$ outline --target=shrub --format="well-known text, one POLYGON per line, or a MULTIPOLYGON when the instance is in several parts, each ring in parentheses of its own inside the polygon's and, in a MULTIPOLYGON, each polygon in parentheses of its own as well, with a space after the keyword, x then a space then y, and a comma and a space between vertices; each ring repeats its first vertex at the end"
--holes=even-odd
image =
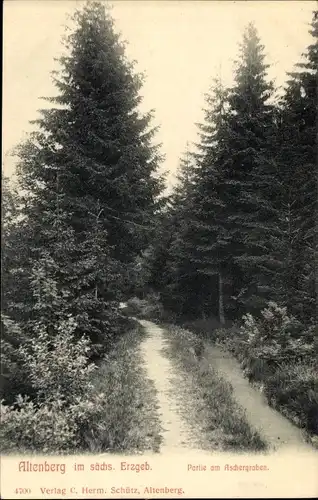
POLYGON ((32 401, 27 397, 18 396, 15 403, 9 406, 5 405, 1 401, 1 423, 0 436, 5 452, 16 451, 60 453, 70 452, 83 447, 85 443, 85 433, 91 419, 96 417, 102 410, 102 400, 103 394, 96 394, 90 399, 77 397, 72 405, 66 406, 64 400, 60 399, 56 400, 52 399, 41 403, 32 401))
POLYGON ((159 299, 159 295, 153 293, 148 295, 146 299, 141 299, 137 297, 133 297, 127 301, 127 305, 126 312, 137 317, 150 320, 157 321, 163 320, 165 317, 163 309, 159 299))
POLYGON ((318 369, 313 365, 305 366, 299 363, 295 365, 288 364, 281 367, 273 376, 269 377, 264 388, 264 392, 271 404, 279 409, 295 422, 298 426, 306 428, 310 432, 314 434, 318 434, 318 369))
POLYGON ((62 401, 51 401, 47 403, 37 404, 30 400, 26 397, 18 396, 16 401, 13 405, 7 406, 1 403, 1 426, 0 430, 1 440, 5 452, 18 450, 21 451, 62 452, 67 450, 76 444, 76 424, 69 425, 71 422, 69 413, 62 406, 62 401))
POLYGON ((312 326, 305 329, 298 320, 287 314, 286 308, 270 302, 267 308, 262 311, 260 319, 248 314, 243 317, 243 323, 239 330, 234 331, 221 329, 216 332, 219 343, 226 346, 240 361, 245 373, 249 380, 260 384, 271 405, 275 407, 295 423, 314 434, 318 434, 318 372, 314 365, 318 354, 318 329, 317 325, 312 326))
POLYGON ((34 336, 17 349, 22 360, 24 373, 28 375, 31 386, 36 395, 33 401, 19 394, 14 403, 6 406, 5 401, 1 401, 1 429, 0 433, 5 451, 15 450, 46 451, 57 453, 77 448, 80 444, 83 428, 96 412, 101 410, 101 396, 94 392, 90 379, 90 375, 97 366, 87 360, 90 349, 90 341, 84 337, 76 341, 74 337, 76 326, 74 319, 70 317, 57 325, 55 337, 50 337, 44 328, 38 324, 34 336))
POLYGON ((22 391, 24 393, 32 393, 28 379, 25 375, 23 368, 23 361, 18 346, 26 341, 18 325, 7 316, 1 313, 1 363, 0 386, 0 399, 6 398, 9 403, 13 403, 17 394, 22 391))
POLYGON ((268 307, 261 312, 261 318, 256 319, 250 314, 243 316, 243 324, 240 330, 240 342, 244 356, 243 367, 247 376, 256 381, 261 381, 274 374, 277 369, 284 363, 293 363, 300 359, 304 362, 313 358, 314 352, 314 344, 308 342, 309 335, 301 335, 301 324, 293 317, 287 315, 286 308, 280 307, 275 302, 270 302, 268 307))
POLYGON ((131 321, 129 333, 121 337, 101 363, 99 368, 89 361, 91 345, 87 338, 76 340, 74 333, 77 326, 71 317, 57 325, 56 336, 52 338, 39 327, 34 338, 18 350, 25 366, 23 373, 27 373, 35 393, 34 399, 19 395, 13 404, 8 405, 6 401, 1 400, 1 421, 0 436, 3 452, 39 452, 59 454, 77 451, 88 451, 93 452, 150 449, 154 451, 159 444, 158 420, 155 408, 155 391, 140 368, 142 362, 138 347, 144 333, 141 326, 131 321))
POLYGON ((97 367, 92 363, 88 363, 88 354, 90 350, 90 342, 87 338, 83 337, 76 342, 74 334, 77 325, 72 317, 69 318, 60 322, 53 337, 49 336, 45 329, 39 328, 36 338, 31 338, 23 347, 22 345, 19 349, 24 360, 25 366, 28 367, 29 374, 32 385, 36 390, 39 397, 46 400, 53 399, 61 399, 67 404, 73 403, 77 397, 85 395, 91 388, 88 381, 90 372, 97 367))
POLYGON ((237 355, 240 353, 243 346, 244 345, 240 334, 240 329, 237 325, 233 324, 230 328, 220 328, 215 330, 214 335, 215 339, 215 343, 219 345, 224 346, 231 352, 235 355, 237 355))

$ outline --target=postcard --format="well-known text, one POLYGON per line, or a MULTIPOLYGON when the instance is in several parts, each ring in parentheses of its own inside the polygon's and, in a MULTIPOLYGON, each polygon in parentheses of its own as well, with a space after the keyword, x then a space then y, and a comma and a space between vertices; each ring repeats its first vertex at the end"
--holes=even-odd
POLYGON ((318 7, 314 1, 275 1, 71 0, 4 0, 2 208, 1 423, 1 499, 222 498, 285 498, 318 496, 318 355, 317 174, 317 75, 318 7))

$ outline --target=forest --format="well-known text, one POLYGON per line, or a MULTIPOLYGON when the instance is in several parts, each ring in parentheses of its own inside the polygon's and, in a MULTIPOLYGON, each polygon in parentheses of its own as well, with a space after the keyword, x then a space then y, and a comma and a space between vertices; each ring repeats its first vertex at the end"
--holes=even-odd
MULTIPOLYGON (((214 82, 205 97, 204 122, 198 125, 198 142, 190 144, 180 160, 178 180, 171 194, 166 194, 165 176, 160 173, 164 146, 157 144, 152 112, 142 114, 140 108, 143 78, 128 59, 110 10, 102 2, 90 1, 74 13, 72 28, 63 39, 64 53, 59 60, 60 70, 51 74, 59 95, 42 98, 51 105, 41 110, 27 139, 16 146, 16 182, 2 176, 2 195, 1 436, 4 452, 27 451, 57 453, 157 449, 161 441, 154 401, 154 389, 144 373, 138 348, 145 334, 136 317, 164 325, 173 332, 175 353, 181 352, 184 332, 192 332, 195 346, 208 342, 224 347, 238 360, 249 382, 265 393, 269 404, 310 435, 313 442, 318 444, 318 176, 318 11, 314 11, 309 29, 313 39, 286 79, 284 89, 277 89, 269 77, 264 47, 254 24, 247 25, 238 48, 232 87, 226 87, 219 76, 211 75, 214 82)), ((255 449, 257 438, 247 438, 255 449)))

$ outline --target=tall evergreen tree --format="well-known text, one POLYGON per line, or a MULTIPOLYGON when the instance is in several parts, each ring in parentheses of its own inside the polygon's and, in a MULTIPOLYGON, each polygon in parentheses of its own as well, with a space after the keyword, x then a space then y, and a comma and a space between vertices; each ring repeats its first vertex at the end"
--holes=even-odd
POLYGON ((2 254, 1 263, 2 271, 1 288, 2 312, 11 317, 16 321, 22 321, 26 319, 25 312, 30 302, 28 274, 30 270, 29 265, 29 250, 31 234, 30 228, 26 220, 22 215, 21 210, 21 198, 18 193, 17 187, 9 179, 4 177, 2 180, 2 254), (20 306, 24 302, 24 308, 20 306))
POLYGON ((141 115, 138 110, 142 80, 140 76, 133 73, 132 65, 126 60, 124 47, 114 29, 114 24, 110 14, 100 2, 88 2, 82 10, 76 11, 73 18, 74 29, 64 40, 66 54, 59 59, 60 69, 54 76, 54 83, 58 91, 58 96, 46 99, 51 105, 50 109, 41 109, 39 118, 33 122, 39 128, 16 150, 20 161, 18 168, 20 185, 27 193, 24 199, 24 213, 32 230, 32 260, 42 258, 44 249, 55 265, 54 278, 61 287, 68 283, 71 311, 81 323, 80 332, 87 327, 96 343, 95 324, 97 320, 104 325, 104 336, 108 337, 106 325, 114 325, 115 319, 113 308, 120 297, 120 274, 124 274, 125 266, 139 254, 149 240, 153 215, 162 186, 162 180, 156 173, 159 159, 157 148, 152 145, 154 130, 150 128, 151 114, 141 115))
MULTIPOLYGON (((250 23, 244 34, 233 87, 226 91, 218 81, 212 92, 207 97, 207 108, 205 112, 205 123, 200 126, 200 141, 196 158, 196 174, 192 191, 186 202, 180 200, 183 207, 188 206, 187 217, 183 217, 183 228, 177 233, 173 244, 174 260, 178 262, 177 275, 186 280, 180 287, 189 298, 184 309, 190 310, 190 305, 197 315, 218 314, 221 322, 225 322, 225 308, 230 316, 239 315, 248 308, 258 309, 264 305, 264 290, 269 297, 271 276, 268 240, 268 234, 274 225, 277 214, 269 199, 269 193, 275 193, 275 175, 276 164, 272 161, 273 151, 271 144, 275 132, 273 107, 268 101, 273 93, 273 84, 266 80, 267 66, 264 62, 263 48, 254 25, 250 23)), ((175 287, 178 280, 174 279, 175 287)))
POLYGON ((318 95, 317 91, 318 83, 318 24, 317 11, 314 11, 311 33, 313 37, 313 41, 303 55, 303 61, 297 64, 294 72, 290 73, 286 88, 280 103, 280 119, 278 131, 278 146, 277 161, 279 165, 280 181, 283 187, 280 201, 282 210, 285 217, 285 247, 286 265, 281 278, 286 304, 292 312, 307 321, 312 317, 318 317, 318 312, 314 304, 318 304, 317 280, 317 223, 318 219, 317 204, 317 188, 318 184, 317 171, 317 153, 318 149, 317 138, 318 95))
POLYGON ((180 211, 182 218, 179 231, 173 246, 175 260, 179 263, 176 267, 183 278, 180 288, 181 296, 183 288, 188 290, 184 309, 196 315, 204 315, 219 314, 222 324, 225 320, 224 309, 224 294, 223 277, 225 264, 227 260, 225 234, 225 228, 221 221, 224 207, 220 197, 219 187, 221 170, 218 162, 223 145, 223 124, 226 111, 226 91, 222 86, 220 81, 216 80, 214 88, 206 96, 205 123, 199 124, 200 136, 200 142, 197 146, 198 152, 192 155, 195 167, 186 169, 183 179, 181 194, 176 193, 175 199, 182 207, 180 211), (215 306, 218 301, 219 307, 215 306))
POLYGON ((262 290, 269 292, 268 282, 265 271, 268 263, 267 233, 268 227, 276 217, 269 197, 275 193, 275 180, 274 176, 276 167, 272 160, 272 149, 271 142, 275 134, 273 106, 269 101, 273 94, 273 84, 267 81, 267 66, 264 61, 264 47, 261 43, 254 25, 250 23, 244 33, 240 51, 240 58, 237 64, 234 86, 231 88, 228 101, 230 110, 227 120, 227 133, 225 153, 222 162, 223 177, 222 198, 227 210, 226 219, 230 233, 230 249, 233 260, 232 272, 233 284, 233 295, 236 300, 236 308, 238 315, 247 309, 257 310, 264 305, 264 299, 268 298, 268 294, 263 295, 262 290))
POLYGON ((194 188, 196 181, 196 168, 193 154, 189 150, 188 146, 187 149, 180 161, 177 178, 177 183, 171 197, 167 212, 165 218, 165 238, 162 240, 159 253, 159 265, 157 260, 157 272, 160 277, 159 266, 164 264, 161 281, 163 280, 161 297, 165 306, 179 316, 186 314, 195 314, 201 287, 198 280, 195 284, 196 269, 191 258, 192 252, 191 242, 187 240, 187 235, 192 215, 194 188))
POLYGON ((108 240, 118 259, 128 260, 144 246, 143 239, 148 232, 143 232, 141 225, 148 226, 156 203, 156 195, 160 193, 162 186, 159 178, 155 176, 158 163, 157 148, 150 144, 155 130, 150 128, 151 113, 141 116, 137 109, 141 99, 139 93, 142 83, 140 75, 133 74, 132 65, 126 59, 123 45, 115 32, 111 16, 100 2, 88 2, 84 8, 74 14, 75 31, 64 39, 68 54, 60 58, 61 71, 53 78, 59 93, 57 97, 46 99, 56 107, 41 111, 41 117, 33 122, 40 127, 40 131, 33 134, 29 143, 23 145, 21 153, 23 157, 23 184, 32 191, 35 182, 42 183, 53 192, 65 193, 63 205, 70 214, 70 222, 78 237, 91 224, 87 214, 85 197, 90 196, 102 205, 101 222, 108 232, 108 240))
POLYGON ((28 225, 20 215, 20 199, 16 187, 9 178, 3 177, 2 182, 2 197, 1 278, 1 359, 0 396, 12 402, 19 391, 23 391, 29 388, 25 373, 21 368, 21 360, 18 354, 17 349, 27 338, 16 322, 24 322, 29 318, 29 314, 32 308, 31 304, 28 254, 30 233, 28 225))
POLYGON ((11 290, 12 292, 12 278, 10 275, 11 262, 14 254, 14 251, 12 246, 14 229, 14 221, 17 210, 17 202, 15 194, 8 178, 4 177, 2 180, 2 229, 1 240, 2 256, 1 261, 2 273, 1 294, 2 310, 7 312, 8 304, 8 297, 11 290))
POLYGON ((218 84, 208 97, 205 123, 200 126, 200 142, 194 160, 196 169, 185 168, 183 179, 173 194, 167 220, 173 221, 168 245, 164 242, 158 263, 164 262, 166 275, 161 285, 164 290, 165 305, 181 314, 192 312, 196 316, 215 313, 218 301, 219 317, 223 324, 226 314, 239 318, 244 311, 258 313, 269 299, 288 306, 289 310, 307 321, 314 316, 314 303, 317 298, 317 109, 317 13, 315 13, 311 32, 315 40, 307 50, 305 62, 297 65, 298 70, 291 74, 285 93, 279 105, 275 100, 273 83, 268 80, 263 47, 253 24, 249 25, 244 34, 233 87, 226 92, 218 84), (192 175, 191 182, 187 182, 189 171, 192 175))
POLYGON ((209 285, 208 295, 205 301, 207 308, 204 313, 218 315, 221 324, 225 324, 225 291, 228 284, 228 270, 231 260, 231 255, 228 251, 230 242, 226 222, 226 206, 222 198, 223 177, 222 162, 227 152, 226 140, 227 136, 228 90, 223 87, 221 80, 217 78, 210 92, 206 97, 205 122, 199 125, 200 139, 196 156, 197 168, 197 178, 194 192, 192 214, 193 212, 192 229, 196 251, 194 255, 197 271, 209 285))
POLYGON ((197 174, 189 221, 181 239, 187 264, 191 263, 193 271, 191 287, 197 291, 196 283, 200 284, 200 293, 196 292, 198 302, 197 313, 218 314, 221 322, 225 322, 225 308, 230 316, 238 316, 248 308, 258 309, 265 304, 261 299, 260 284, 268 293, 268 279, 264 271, 268 265, 267 233, 277 215, 269 201, 268 190, 272 193, 275 165, 272 161, 271 139, 274 135, 273 108, 268 102, 273 92, 272 83, 266 81, 267 66, 264 62, 263 48, 254 25, 250 24, 244 34, 233 87, 225 91, 218 81, 208 98, 204 124, 200 125, 201 133, 198 156, 196 156, 197 174))

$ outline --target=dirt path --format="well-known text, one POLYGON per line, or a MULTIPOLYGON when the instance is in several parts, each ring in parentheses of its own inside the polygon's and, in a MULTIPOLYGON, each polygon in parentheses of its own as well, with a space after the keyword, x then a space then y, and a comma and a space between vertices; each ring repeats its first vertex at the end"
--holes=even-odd
MULTIPOLYGON (((167 342, 164 337, 162 328, 149 321, 140 320, 141 325, 146 329, 148 336, 141 346, 142 354, 149 379, 153 380, 156 388, 160 415, 163 431, 163 442, 161 448, 161 452, 174 451, 179 452, 185 449, 200 452, 201 448, 202 436, 198 435, 201 431, 196 428, 190 428, 188 419, 184 419, 184 408, 188 408, 190 414, 191 401, 187 401, 187 395, 184 391, 181 376, 165 353, 167 342)), ((246 417, 251 427, 257 430, 269 446, 269 451, 277 451, 290 447, 301 452, 314 451, 313 447, 307 442, 301 430, 294 425, 285 417, 269 406, 264 395, 249 384, 248 380, 244 376, 239 363, 227 352, 220 347, 207 345, 204 354, 204 358, 217 369, 221 376, 232 385, 234 398, 246 410, 246 417)))
POLYGON ((205 356, 210 363, 217 368, 219 372, 232 386, 234 391, 234 395, 239 404, 246 409, 246 416, 251 426, 257 429, 264 439, 269 445, 272 451, 288 447, 292 447, 301 451, 313 451, 312 446, 307 443, 300 429, 295 426, 285 417, 275 410, 268 406, 265 396, 259 391, 251 386, 245 377, 239 364, 231 355, 221 348, 216 346, 207 346, 205 352, 205 356))
POLYGON ((186 449, 199 452, 195 447, 196 439, 194 435, 195 430, 190 428, 186 421, 181 415, 181 411, 178 399, 175 396, 175 390, 180 376, 171 362, 164 353, 166 342, 162 334, 162 329, 153 323, 145 320, 140 320, 140 324, 145 328, 148 334, 147 338, 141 347, 142 354, 149 378, 153 380, 156 388, 160 415, 163 429, 163 442, 161 448, 161 453, 182 452, 186 449))

